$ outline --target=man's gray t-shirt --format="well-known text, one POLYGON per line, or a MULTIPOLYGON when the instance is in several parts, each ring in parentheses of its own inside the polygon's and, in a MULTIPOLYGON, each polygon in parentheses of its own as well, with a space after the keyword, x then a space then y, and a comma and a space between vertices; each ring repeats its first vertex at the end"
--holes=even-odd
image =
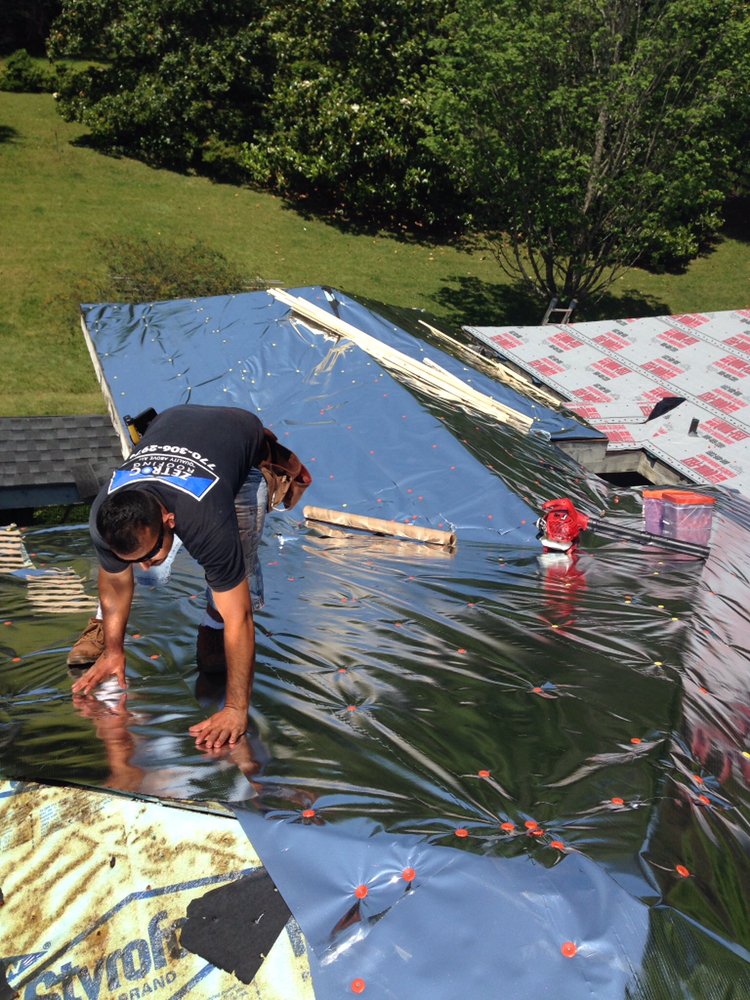
POLYGON ((153 420, 131 455, 112 475, 110 482, 100 491, 91 508, 90 529, 101 567, 107 572, 120 573, 129 565, 116 557, 99 535, 96 526, 97 511, 106 496, 118 490, 138 488, 148 490, 175 516, 175 530, 189 553, 203 568, 209 588, 220 592, 232 589, 245 578, 245 569, 234 504, 234 498, 253 467, 260 461, 263 433, 261 421, 248 411, 239 408, 180 405, 164 411, 153 420))

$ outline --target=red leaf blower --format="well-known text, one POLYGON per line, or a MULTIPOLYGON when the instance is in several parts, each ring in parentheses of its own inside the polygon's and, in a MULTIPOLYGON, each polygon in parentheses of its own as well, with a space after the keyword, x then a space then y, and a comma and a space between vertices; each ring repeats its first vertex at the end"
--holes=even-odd
POLYGON ((546 501, 542 506, 542 514, 536 523, 539 530, 537 536, 541 541, 545 551, 572 552, 577 547, 581 531, 588 530, 641 544, 682 552, 705 559, 709 552, 709 547, 674 538, 631 529, 618 524, 606 523, 603 518, 594 518, 578 512, 569 498, 559 498, 546 501))

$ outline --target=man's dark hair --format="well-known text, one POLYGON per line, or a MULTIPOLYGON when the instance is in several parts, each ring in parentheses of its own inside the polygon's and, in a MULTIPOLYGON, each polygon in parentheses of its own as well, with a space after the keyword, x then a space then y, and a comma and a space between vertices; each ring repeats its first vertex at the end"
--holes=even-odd
POLYGON ((148 491, 133 489, 113 493, 106 497, 97 512, 96 525, 99 534, 112 550, 125 556, 129 555, 141 547, 141 535, 144 529, 159 530, 162 520, 161 506, 155 496, 148 491))

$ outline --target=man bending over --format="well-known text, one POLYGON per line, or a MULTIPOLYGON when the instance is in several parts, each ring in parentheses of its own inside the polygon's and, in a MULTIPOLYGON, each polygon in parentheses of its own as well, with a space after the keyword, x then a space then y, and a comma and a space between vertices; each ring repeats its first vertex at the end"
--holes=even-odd
MULTIPOLYGON (((134 567, 165 578, 175 549, 182 543, 204 570, 207 584, 207 610, 198 638, 199 668, 217 670, 217 660, 226 668, 226 696, 224 706, 209 718, 189 729, 197 744, 210 748, 235 744, 246 730, 255 664, 255 635, 253 611, 263 606, 262 577, 258 559, 258 548, 268 502, 268 485, 258 465, 268 466, 269 437, 258 418, 244 409, 182 405, 164 411, 152 421, 133 452, 98 495, 91 509, 90 528, 100 565, 98 581, 100 609, 67 658, 71 667, 95 662, 73 686, 74 694, 87 694, 111 674, 125 687, 124 639, 134 591, 134 567)), ((287 452, 302 471, 300 493, 311 479, 294 455, 287 452)), ((273 499, 291 507, 292 501, 275 491, 273 499)))

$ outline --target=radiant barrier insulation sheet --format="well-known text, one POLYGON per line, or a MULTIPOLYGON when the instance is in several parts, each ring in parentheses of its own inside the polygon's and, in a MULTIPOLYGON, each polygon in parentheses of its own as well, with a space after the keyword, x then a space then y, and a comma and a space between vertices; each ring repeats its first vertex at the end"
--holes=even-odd
MULTIPOLYGON (((415 358, 426 357, 534 420, 527 434, 430 393, 366 352, 300 320, 268 293, 136 306, 85 306, 85 328, 120 432, 124 414, 186 402, 247 406, 296 451, 315 477, 305 503, 456 531, 456 549, 354 533, 332 534, 296 509, 268 516, 263 547, 266 606, 257 616, 258 662, 248 739, 231 752, 198 752, 186 732, 213 704, 195 674, 195 632, 202 615, 202 573, 184 552, 178 555, 168 589, 137 590, 127 636, 129 689, 73 700, 64 657, 91 610, 33 604, 29 573, 78 581, 85 600, 95 596, 95 559, 85 525, 0 532, 21 563, 2 572, 0 767, 7 779, 85 786, 65 793, 111 797, 113 789, 152 799, 231 804, 241 826, 304 934, 315 996, 386 998, 599 998, 744 997, 750 995, 750 938, 747 781, 750 776, 747 543, 750 515, 743 497, 717 488, 710 554, 706 561, 623 538, 586 533, 577 559, 543 558, 534 523, 544 500, 568 495, 578 508, 627 529, 641 528, 641 491, 613 491, 554 447, 555 438, 595 435, 569 415, 533 404, 354 301, 318 288, 294 293, 415 358)), ((29 901, 33 891, 2 851, 0 875, 29 901)), ((168 809, 180 828, 193 824, 193 811, 168 809)), ((149 918, 143 917, 137 935, 147 942, 149 918)), ((238 980, 236 996, 256 996, 238 980)), ((207 853, 202 875, 215 874, 207 853)), ((303 982, 287 995, 305 997, 303 982)))

